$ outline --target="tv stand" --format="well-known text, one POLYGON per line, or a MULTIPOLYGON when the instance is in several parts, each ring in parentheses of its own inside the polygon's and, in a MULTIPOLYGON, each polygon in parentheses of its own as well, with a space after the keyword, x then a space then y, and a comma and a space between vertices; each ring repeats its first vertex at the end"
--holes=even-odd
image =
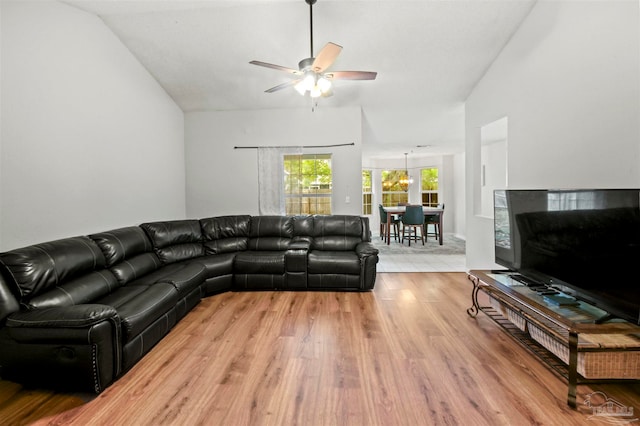
POLYGON ((532 288, 508 273, 494 273, 490 271, 471 270, 467 276, 473 284, 472 295, 472 305, 466 312, 472 317, 476 317, 479 312, 483 312, 541 360, 555 373, 568 381, 567 404, 576 409, 576 389, 578 384, 600 381, 640 381, 640 326, 615 318, 596 307, 581 301, 572 305, 559 305, 551 303, 532 288), (482 291, 490 304, 480 304, 478 297, 482 291))

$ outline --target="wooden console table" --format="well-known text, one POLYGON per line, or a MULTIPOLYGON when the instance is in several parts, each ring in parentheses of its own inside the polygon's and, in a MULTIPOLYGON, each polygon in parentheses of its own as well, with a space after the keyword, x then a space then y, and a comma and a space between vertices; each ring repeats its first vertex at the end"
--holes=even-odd
POLYGON ((579 301, 569 305, 560 305, 551 302, 521 281, 521 276, 516 273, 492 273, 488 271, 471 270, 467 276, 473 284, 472 295, 472 305, 466 312, 474 318, 481 310, 548 366, 555 373, 568 381, 568 405, 576 409, 576 386, 580 383, 592 383, 598 381, 634 381, 640 379, 640 327, 625 321, 614 319, 598 323, 607 313, 589 304, 579 301), (484 292, 489 298, 489 306, 480 306, 478 299, 478 292, 484 292))

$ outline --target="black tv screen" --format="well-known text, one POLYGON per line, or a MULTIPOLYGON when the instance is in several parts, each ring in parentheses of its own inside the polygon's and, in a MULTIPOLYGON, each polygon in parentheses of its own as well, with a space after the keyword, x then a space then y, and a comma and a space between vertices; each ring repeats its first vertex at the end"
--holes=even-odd
POLYGON ((596 306, 616 317, 640 324, 640 281, 636 264, 640 259, 640 189, 583 189, 575 190, 494 190, 494 212, 495 262, 543 284, 562 286, 564 291, 579 299, 596 306))

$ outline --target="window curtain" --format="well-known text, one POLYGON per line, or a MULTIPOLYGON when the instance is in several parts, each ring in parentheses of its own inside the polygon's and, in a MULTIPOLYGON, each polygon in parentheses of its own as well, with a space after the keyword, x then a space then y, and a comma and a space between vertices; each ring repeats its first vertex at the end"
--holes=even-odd
POLYGON ((302 154, 302 147, 265 147, 263 148, 258 148, 258 176, 259 198, 259 215, 285 215, 284 173, 284 154, 302 154))
POLYGON ((547 195, 548 209, 550 210, 563 211, 596 209, 601 208, 606 204, 602 198, 604 194, 599 194, 594 191, 578 191, 576 192, 551 192, 547 195))

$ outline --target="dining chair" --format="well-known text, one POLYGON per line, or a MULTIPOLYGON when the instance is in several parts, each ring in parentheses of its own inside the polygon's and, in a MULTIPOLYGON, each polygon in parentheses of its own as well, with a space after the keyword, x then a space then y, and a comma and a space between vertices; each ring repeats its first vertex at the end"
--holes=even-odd
POLYGON ((408 205, 402 217, 402 243, 404 243, 407 228, 409 228, 408 245, 410 246, 412 240, 416 241, 421 240, 423 245, 425 241, 425 232, 424 221, 425 217, 423 211, 422 205, 408 205), (418 238, 417 231, 418 227, 422 233, 418 238), (413 227, 413 237, 411 234, 411 230, 413 227))
MULTIPOLYGON (((441 231, 440 226, 440 219, 439 215, 444 212, 436 214, 425 214, 425 220, 426 238, 428 239, 429 236, 433 235, 437 241, 440 236, 441 231), (433 232, 429 232, 429 225, 433 226, 433 232)), ((444 203, 442 203, 437 205, 437 208, 444 210, 444 203)))
MULTIPOLYGON (((399 207, 407 206, 411 204, 408 202, 398 202, 397 205, 399 207)), ((400 223, 402 219, 402 214, 398 214, 397 217, 399 221, 400 223)))
MULTIPOLYGON (((380 233, 381 239, 385 240, 385 233, 388 213, 384 210, 383 204, 379 204, 380 220, 380 233)), ((390 233, 389 237, 393 234, 394 240, 399 241, 399 224, 400 220, 394 215, 392 215, 391 220, 391 225, 394 227, 389 231, 390 233)))

